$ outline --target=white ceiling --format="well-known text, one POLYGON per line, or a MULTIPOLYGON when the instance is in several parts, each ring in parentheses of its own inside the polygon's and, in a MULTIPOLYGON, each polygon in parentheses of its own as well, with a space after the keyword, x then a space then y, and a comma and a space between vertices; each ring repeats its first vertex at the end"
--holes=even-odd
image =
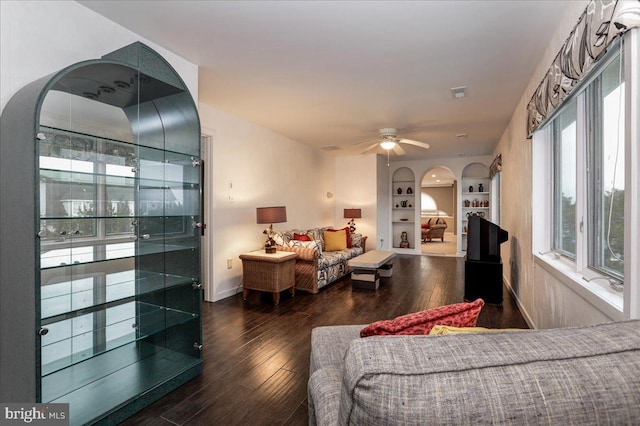
POLYGON ((428 151, 404 145, 406 153, 403 160, 426 156, 434 158, 491 154, 565 10, 568 1, 523 1, 98 1, 79 1, 85 6, 200 66, 199 101, 275 131, 297 141, 317 147, 339 146, 335 154, 352 154, 362 149, 352 145, 373 140, 381 127, 397 127, 399 137, 427 142, 432 146, 428 151), (454 100, 450 88, 467 85, 467 98, 454 100), (464 139, 456 138, 461 132, 469 136, 464 139))

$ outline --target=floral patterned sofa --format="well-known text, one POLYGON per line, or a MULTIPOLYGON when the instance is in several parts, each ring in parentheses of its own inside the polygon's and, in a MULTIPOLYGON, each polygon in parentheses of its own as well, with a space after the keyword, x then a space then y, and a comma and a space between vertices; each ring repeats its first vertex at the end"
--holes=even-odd
POLYGON ((296 290, 301 290, 316 294, 319 289, 341 278, 350 271, 346 261, 365 252, 367 237, 360 234, 349 234, 352 247, 335 251, 325 251, 324 232, 330 230, 336 231, 331 226, 306 230, 293 230, 277 233, 274 237, 278 250, 298 253, 296 261, 295 272, 296 290), (293 238, 300 236, 308 236, 309 241, 301 241, 293 238))

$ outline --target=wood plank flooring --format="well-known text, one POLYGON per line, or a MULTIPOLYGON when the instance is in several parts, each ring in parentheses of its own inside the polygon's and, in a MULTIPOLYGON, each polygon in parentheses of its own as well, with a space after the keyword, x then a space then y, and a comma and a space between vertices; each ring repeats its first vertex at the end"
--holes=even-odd
MULTIPOLYGON (((395 259, 393 277, 383 282, 377 291, 352 289, 350 278, 345 278, 328 286, 315 295, 299 291, 293 299, 287 291, 282 293, 279 306, 274 306, 271 295, 252 291, 247 301, 243 301, 241 294, 213 303, 203 303, 204 369, 202 374, 124 422, 123 425, 306 425, 308 421, 306 391, 308 377, 311 329, 319 326, 345 324, 367 324, 376 320, 393 318, 403 314, 463 301, 464 287, 464 262, 462 258, 401 255, 395 259)), ((478 326, 493 328, 529 328, 509 293, 505 288, 503 307, 485 305, 479 317, 478 326)))

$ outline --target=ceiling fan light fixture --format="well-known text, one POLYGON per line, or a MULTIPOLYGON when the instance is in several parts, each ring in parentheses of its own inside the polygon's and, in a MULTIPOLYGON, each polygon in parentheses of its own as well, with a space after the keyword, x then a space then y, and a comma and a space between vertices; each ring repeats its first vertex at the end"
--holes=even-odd
POLYGON ((396 146, 396 142, 387 140, 380 143, 380 146, 387 151, 392 149, 396 146))

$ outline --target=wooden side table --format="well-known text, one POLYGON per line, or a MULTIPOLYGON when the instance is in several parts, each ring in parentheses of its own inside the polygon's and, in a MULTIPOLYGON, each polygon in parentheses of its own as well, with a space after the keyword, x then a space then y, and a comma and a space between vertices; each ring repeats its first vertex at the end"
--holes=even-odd
POLYGON ((295 294, 295 261, 297 257, 297 253, 276 251, 275 253, 267 254, 263 250, 251 252, 242 254, 239 256, 243 263, 243 299, 246 299, 250 290, 256 290, 270 292, 273 294, 274 303, 278 306, 281 291, 288 289, 293 297, 295 294))

